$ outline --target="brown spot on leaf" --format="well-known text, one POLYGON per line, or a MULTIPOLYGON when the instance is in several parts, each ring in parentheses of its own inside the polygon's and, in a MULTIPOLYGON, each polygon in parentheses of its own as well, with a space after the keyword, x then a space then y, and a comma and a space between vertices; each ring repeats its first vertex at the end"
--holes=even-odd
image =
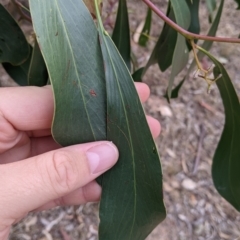
POLYGON ((98 95, 96 93, 92 88, 89 92, 91 96, 96 97, 98 95))

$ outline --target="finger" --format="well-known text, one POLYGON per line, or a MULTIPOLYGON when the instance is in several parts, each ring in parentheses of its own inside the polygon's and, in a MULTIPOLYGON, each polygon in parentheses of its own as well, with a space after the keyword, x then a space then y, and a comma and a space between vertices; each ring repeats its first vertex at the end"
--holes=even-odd
POLYGON ((51 136, 47 137, 41 137, 28 139, 28 141, 26 141, 22 142, 22 145, 18 145, 6 151, 1 154, 0 155, 0 164, 3 164, 15 162, 44 153, 50 151, 55 150, 60 148, 61 146, 57 143, 54 140, 51 136))
POLYGON ((156 139, 160 134, 161 130, 161 126, 159 121, 154 118, 150 116, 146 116, 151 132, 154 139, 156 139))
POLYGON ((72 192, 67 195, 57 199, 49 202, 39 208, 34 210, 34 212, 46 210, 59 206, 64 206, 77 205, 84 204, 88 202, 96 202, 100 200, 101 192, 101 188, 97 183, 96 181, 93 181, 88 184, 87 185, 72 192))
MULTIPOLYGON (((14 162, 27 158, 31 157, 50 151, 55 150, 60 148, 61 146, 57 143, 54 140, 51 136, 47 137, 43 137, 31 138, 31 144, 28 142, 23 142, 24 145, 18 146, 11 149, 1 154, 0 155, 0 163, 3 164, 14 162), (24 154, 19 154, 22 153, 24 154)), ((149 116, 146 116, 152 134, 154 139, 156 139, 159 135, 161 130, 161 126, 158 120, 155 119, 149 116)))
POLYGON ((41 129, 43 130, 28 131, 27 133, 29 137, 37 137, 35 138, 39 137, 43 137, 50 136, 52 135, 51 130, 52 129, 41 129))
POLYGON ((137 91, 139 95, 139 97, 142 103, 146 102, 149 97, 150 93, 150 90, 147 84, 139 82, 135 82, 135 86, 137 91))
MULTIPOLYGON (((0 88, 0 115, 4 116, 4 118, 18 130, 27 131, 50 129, 52 121, 54 109, 53 93, 51 87, 14 87, 10 88, 0 88)), ((143 103, 148 98, 150 91, 147 85, 143 83, 136 83, 135 85, 141 100, 143 103)))
POLYGON ((4 206, 0 213, 2 219, 9 218, 9 216, 14 216, 17 218, 24 216, 28 212, 38 208, 43 205, 54 200, 62 197, 84 186, 92 181, 115 164, 118 158, 118 151, 115 146, 110 142, 103 141, 77 145, 46 153, 23 161, 2 165, 0 167, 0 188, 1 196, 5 196, 0 198, 0 206, 4 206))
POLYGON ((0 88, 0 114, 3 115, 6 120, 16 129, 26 131, 37 130, 50 129, 53 116, 53 111, 54 107, 53 102, 53 96, 51 88, 47 87, 15 87, 11 88, 0 88))

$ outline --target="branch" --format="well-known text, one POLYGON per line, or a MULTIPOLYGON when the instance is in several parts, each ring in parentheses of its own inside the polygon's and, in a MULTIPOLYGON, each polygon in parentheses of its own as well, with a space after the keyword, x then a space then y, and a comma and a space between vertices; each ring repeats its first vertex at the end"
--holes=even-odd
POLYGON ((203 35, 195 34, 188 31, 184 29, 178 25, 170 19, 159 9, 150 1, 152 0, 141 0, 150 8, 163 20, 175 30, 186 38, 190 40, 198 39, 210 41, 221 42, 236 43, 240 43, 240 39, 236 38, 231 38, 215 37, 203 35))

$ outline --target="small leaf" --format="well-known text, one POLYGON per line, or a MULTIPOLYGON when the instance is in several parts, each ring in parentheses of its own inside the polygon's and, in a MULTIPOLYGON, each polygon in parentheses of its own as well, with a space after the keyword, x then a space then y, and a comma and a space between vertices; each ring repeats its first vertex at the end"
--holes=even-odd
POLYGON ((235 0, 235 1, 238 5, 237 9, 240 9, 240 0, 235 0))
MULTIPOLYGON (((185 39, 182 35, 178 33, 177 42, 174 51, 172 63, 172 69, 171 73, 167 93, 168 91, 168 97, 170 100, 171 96, 172 86, 173 86, 174 80, 177 75, 186 65, 188 61, 188 56, 189 54, 185 39)), ((185 1, 179 2, 181 1, 175 0, 171 0, 171 1, 176 19, 177 24, 183 28, 188 29, 190 22, 190 14, 189 9, 185 1)))
POLYGON ((32 57, 29 69, 28 76, 28 85, 34 86, 38 86, 40 87, 46 85, 48 80, 48 74, 47 69, 38 44, 36 40, 34 46, 33 50, 32 57))
POLYGON ((113 42, 103 27, 100 16, 97 12, 102 53, 104 61, 107 93, 107 139, 114 142, 119 149, 120 157, 117 164, 102 176, 102 193, 100 205, 100 215, 99 240, 140 240, 145 239, 148 235, 165 217, 165 210, 163 202, 162 187, 162 176, 159 158, 155 144, 153 139, 140 101, 130 74, 125 64, 113 42))
POLYGON ((142 76, 144 69, 144 67, 143 67, 141 68, 140 68, 132 74, 132 77, 135 82, 142 82, 142 76))
MULTIPOLYGON (((188 31, 192 33, 199 34, 200 30, 199 13, 199 4, 200 0, 186 0, 186 1, 188 5, 191 16, 191 20, 190 25, 188 29, 188 31)), ((187 40, 187 45, 189 50, 189 52, 192 48, 188 41, 187 40)), ((195 44, 197 41, 198 40, 195 40, 195 44)))
POLYGON ((214 73, 215 78, 221 74, 221 78, 217 80, 217 86, 220 92, 224 107, 225 111, 225 123, 221 138, 219 142, 213 159, 212 172, 213 181, 215 186, 219 193, 239 211, 240 211, 240 174, 239 176, 240 168, 240 150, 239 146, 240 138, 240 107, 239 100, 233 85, 225 69, 222 64, 215 59, 212 55, 203 49, 200 49, 203 53, 207 55, 213 62, 215 64, 214 73))
MULTIPOLYGON (((224 0, 221 0, 218 10, 218 11, 211 26, 207 35, 210 36, 215 36, 216 34, 221 17, 222 12, 224 3, 224 0)), ((186 75, 183 80, 182 85, 181 83, 181 87, 185 81, 190 73, 192 71, 196 64, 196 62, 197 61, 193 60, 190 66, 186 75)), ((213 43, 212 41, 204 41, 203 45, 202 43, 202 48, 208 51, 211 47, 213 43)), ((200 50, 197 54, 199 60, 201 60, 203 57, 204 55, 200 50)), ((180 89, 179 87, 178 91, 178 93, 180 89)))
POLYGON ((32 48, 29 44, 30 53, 28 59, 20 65, 18 66, 13 66, 12 64, 8 63, 2 63, 2 67, 3 66, 5 70, 9 75, 18 85, 23 86, 28 86, 28 73, 31 61, 32 49, 32 48))
MULTIPOLYGON (((178 98, 178 95, 181 88, 185 80, 185 79, 186 78, 182 79, 176 87, 172 90, 171 95, 171 99, 172 99, 178 98)), ((164 96, 166 99, 167 97, 167 99, 170 104, 170 99, 168 97, 167 92, 164 96)))
POLYGON ((191 16, 191 20, 190 25, 188 29, 189 32, 198 34, 200 31, 199 13, 199 4, 200 0, 186 0, 186 1, 188 5, 191 16))
POLYGON ((146 46, 147 43, 149 38, 148 37, 150 33, 151 27, 152 15, 152 11, 149 7, 147 13, 147 15, 145 21, 145 23, 140 36, 139 41, 139 45, 142 46, 146 46))
MULTIPOLYGON (((207 35, 210 36, 215 36, 218 29, 219 24, 221 17, 224 4, 224 0, 221 0, 216 16, 211 26, 207 35)), ((210 49, 213 43, 212 41, 204 41, 204 42, 201 47, 207 51, 210 49)), ((205 54, 200 51, 199 51, 197 55, 199 60, 201 60, 205 54)), ((195 67, 196 63, 194 60, 193 62, 192 62, 187 75, 189 74, 191 70, 195 67)))
POLYGON ((33 22, 34 29, 46 63, 53 88, 55 100, 55 111, 52 129, 54 139, 59 143, 64 146, 80 143, 106 139, 106 116, 105 101, 106 97, 105 92, 104 70, 97 29, 89 12, 85 5, 82 1, 50 0, 30 0, 30 6, 33 22))
POLYGON ((210 23, 212 23, 213 15, 213 13, 216 8, 216 0, 206 0, 207 8, 209 13, 209 17, 210 23))
POLYGON ((7 62, 7 63, 11 63, 13 65, 19 65, 26 61, 29 56, 30 52, 29 46, 24 35, 22 31, 16 22, 8 12, 3 6, 4 5, 0 4, 0 63, 7 62))
MULTIPOLYGON (((159 67, 162 71, 164 71, 171 65, 175 46, 176 45, 177 37, 177 32, 171 27, 169 25, 165 23, 162 31, 158 40, 157 44, 156 44, 147 64, 143 72, 144 75, 145 73, 150 66, 156 63, 158 63, 159 67)), ((175 18, 173 10, 171 6, 170 1, 169 3, 167 13, 168 18, 175 22, 175 18)))
POLYGON ((113 31, 112 38, 127 66, 130 71, 131 71, 131 48, 130 35, 130 31, 128 13, 127 3, 126 0, 119 0, 119 4, 118 9, 117 16, 114 29, 113 31))

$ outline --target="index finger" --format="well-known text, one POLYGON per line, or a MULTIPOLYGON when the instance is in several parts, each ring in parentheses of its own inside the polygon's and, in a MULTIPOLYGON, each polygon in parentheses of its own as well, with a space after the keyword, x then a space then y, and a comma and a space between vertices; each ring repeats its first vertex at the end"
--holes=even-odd
MULTIPOLYGON (((0 88, 0 114, 16 129, 23 131, 29 131, 42 130, 51 128, 52 121, 54 112, 54 101, 52 89, 49 85, 46 87, 16 87, 0 88)), ((149 95, 149 89, 147 85, 143 83, 137 83, 136 86, 139 96, 142 102, 146 101, 149 95)))

